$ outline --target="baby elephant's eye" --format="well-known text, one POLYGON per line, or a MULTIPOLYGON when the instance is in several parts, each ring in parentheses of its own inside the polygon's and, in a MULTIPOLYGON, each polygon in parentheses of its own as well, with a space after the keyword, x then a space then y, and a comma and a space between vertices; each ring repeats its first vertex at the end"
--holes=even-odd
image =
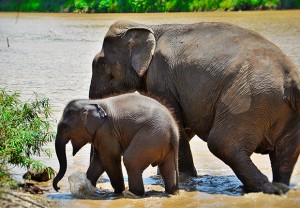
POLYGON ((93 63, 94 64, 96 65, 94 66, 103 67, 105 66, 105 62, 104 58, 100 57, 102 58, 97 59, 99 60, 94 60, 93 63))
POLYGON ((104 67, 104 65, 105 67, 107 63, 105 62, 107 62, 105 58, 102 58, 100 62, 100 66, 104 67))
POLYGON ((64 121, 60 123, 58 127, 59 131, 64 132, 68 130, 69 126, 65 121, 64 121))

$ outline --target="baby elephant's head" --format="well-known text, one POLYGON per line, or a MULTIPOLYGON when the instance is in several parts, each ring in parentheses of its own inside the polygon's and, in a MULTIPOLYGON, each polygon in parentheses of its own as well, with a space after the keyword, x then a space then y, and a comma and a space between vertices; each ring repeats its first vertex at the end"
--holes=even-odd
POLYGON ((73 149, 73 156, 86 144, 92 141, 93 136, 99 127, 105 122, 105 118, 107 115, 100 105, 96 104, 95 105, 95 101, 81 100, 76 100, 71 102, 66 106, 61 119, 58 125, 57 129, 57 133, 55 143, 55 148, 57 157, 59 161, 60 167, 59 171, 53 181, 53 186, 56 191, 60 190, 57 186, 58 182, 62 179, 66 171, 67 167, 66 148, 66 144, 71 141, 73 149))

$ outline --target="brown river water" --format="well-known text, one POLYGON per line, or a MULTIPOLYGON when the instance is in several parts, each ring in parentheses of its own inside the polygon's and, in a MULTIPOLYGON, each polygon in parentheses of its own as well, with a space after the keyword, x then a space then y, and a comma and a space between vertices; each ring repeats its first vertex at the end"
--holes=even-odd
MULTIPOLYGON (((70 100, 78 98, 88 98, 88 93, 91 75, 91 64, 94 56, 101 48, 104 36, 109 27, 113 22, 123 19, 148 24, 181 23, 192 23, 204 21, 216 21, 229 22, 258 32, 281 48, 292 60, 300 71, 300 10, 292 11, 226 12, 191 13, 134 14, 30 14, 20 13, 18 18, 16 13, 0 13, 0 88, 6 87, 10 90, 18 90, 22 95, 23 101, 34 97, 33 91, 37 93, 42 97, 49 97, 52 105, 55 119, 59 120, 64 107, 70 100), (8 38, 10 47, 6 44, 8 38)), ((154 207, 269 207, 300 207, 300 161, 296 165, 291 180, 291 191, 283 196, 268 195, 260 193, 243 194, 241 184, 230 168, 210 153, 204 142, 196 136, 191 142, 192 150, 195 164, 198 174, 198 178, 180 178, 180 195, 168 197, 163 194, 164 189, 160 178, 156 176, 156 168, 148 167, 143 174, 145 188, 148 196, 142 199, 134 199, 118 198, 111 195, 101 200, 83 200, 75 199, 70 193, 67 177, 79 171, 85 172, 89 163, 89 146, 84 147, 74 158, 71 154, 71 145, 67 144, 68 169, 66 175, 58 185, 62 188, 58 193, 53 190, 51 182, 37 184, 49 190, 44 196, 51 199, 58 200, 60 207, 154 207)), ((268 156, 255 154, 251 158, 261 171, 272 180, 271 166, 268 156)), ((47 145, 53 151, 53 157, 49 159, 45 157, 39 158, 58 172, 59 167, 54 148, 54 143, 47 145)), ((107 175, 103 174, 98 187, 112 191, 107 175)), ((15 177, 20 179, 25 170, 16 169, 15 177)), ((127 176, 124 168, 125 181, 127 186, 127 176)))

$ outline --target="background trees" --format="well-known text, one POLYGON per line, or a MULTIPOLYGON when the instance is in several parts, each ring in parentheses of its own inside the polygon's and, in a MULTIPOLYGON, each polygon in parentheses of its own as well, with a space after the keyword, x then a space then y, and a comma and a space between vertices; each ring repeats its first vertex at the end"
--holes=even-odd
POLYGON ((118 12, 177 12, 200 11, 227 10, 242 10, 265 9, 281 9, 300 8, 300 0, 54 0, 50 1, 46 0, 0 0, 0 11, 22 11, 29 12, 27 11, 38 12, 100 12, 105 13, 118 12))

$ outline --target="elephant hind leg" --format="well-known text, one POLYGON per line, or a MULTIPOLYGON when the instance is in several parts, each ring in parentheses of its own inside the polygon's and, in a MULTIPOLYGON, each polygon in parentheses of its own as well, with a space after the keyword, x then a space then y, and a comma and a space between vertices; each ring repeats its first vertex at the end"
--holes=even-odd
POLYGON ((176 170, 179 169, 175 166, 178 166, 176 157, 174 151, 170 151, 165 160, 159 164, 158 165, 159 170, 164 182, 165 186, 165 191, 170 194, 177 195, 179 192, 178 178, 178 174, 176 170))
POLYGON ((128 175, 129 191, 136 195, 141 196, 143 196, 145 192, 144 187, 142 176, 143 171, 151 164, 151 158, 147 157, 152 154, 150 153, 149 153, 147 148, 145 145, 147 144, 140 143, 133 140, 129 146, 124 153, 123 158, 123 162, 126 169, 128 175))
POLYGON ((218 127, 215 126, 215 131, 213 128, 207 141, 209 148, 211 152, 225 163, 229 165, 239 179, 244 185, 244 190, 247 192, 262 192, 271 194, 276 193, 271 183, 269 182, 267 177, 261 173, 252 161, 250 157, 257 145, 256 137, 252 135, 246 130, 237 126, 236 127, 237 129, 224 128, 220 126, 218 127))
POLYGON ((273 183, 282 183, 288 186, 290 181, 290 178, 299 155, 300 151, 300 130, 296 129, 294 130, 296 131, 289 134, 284 138, 277 142, 275 149, 269 154, 271 162, 272 169, 273 175, 273 183))

